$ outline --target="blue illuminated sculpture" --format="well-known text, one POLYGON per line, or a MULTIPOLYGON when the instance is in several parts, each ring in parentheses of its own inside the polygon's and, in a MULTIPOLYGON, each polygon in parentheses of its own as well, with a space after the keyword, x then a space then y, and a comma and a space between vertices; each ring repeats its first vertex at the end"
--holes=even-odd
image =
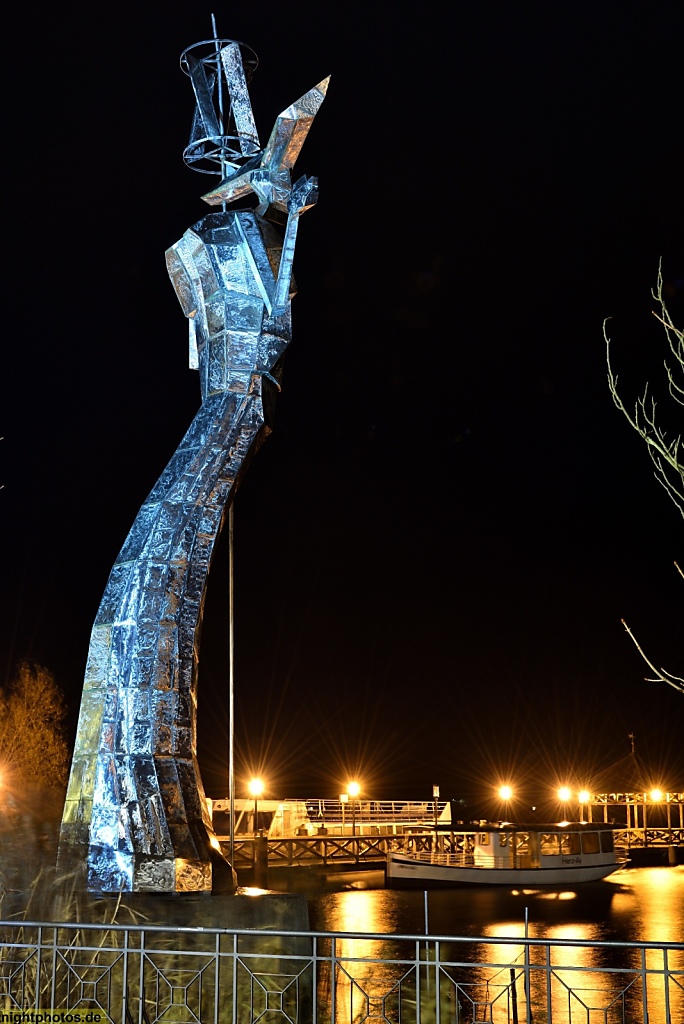
POLYGON ((60 861, 86 860, 90 891, 211 891, 213 862, 220 856, 198 768, 196 744, 198 649, 205 591, 212 553, 239 474, 268 429, 268 409, 279 385, 283 354, 291 339, 292 264, 299 216, 317 201, 317 180, 303 177, 291 185, 290 173, 327 89, 327 78, 279 115, 265 149, 259 145, 246 83, 256 64, 255 54, 241 43, 216 38, 186 49, 180 63, 192 81, 197 105, 185 161, 200 172, 221 174, 221 184, 202 198, 223 210, 200 219, 166 254, 169 275, 190 327, 190 366, 199 369, 202 404, 180 445, 140 510, 110 575, 92 632, 74 754, 60 837, 60 861), (255 193, 259 205, 228 212, 225 205, 255 193))

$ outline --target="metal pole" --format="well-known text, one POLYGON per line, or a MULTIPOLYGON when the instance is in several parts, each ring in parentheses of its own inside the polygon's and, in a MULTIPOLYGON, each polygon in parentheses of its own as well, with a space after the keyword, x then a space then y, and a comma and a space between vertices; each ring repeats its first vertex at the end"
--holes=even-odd
POLYGON ((644 847, 648 847, 648 835, 647 830, 648 826, 647 821, 647 795, 645 792, 644 795, 643 809, 642 813, 644 834, 644 847))
MULTIPOLYGON (((215 16, 212 12, 211 16, 213 37, 215 41, 216 63, 216 74, 218 90, 219 126, 219 130, 221 137, 221 178, 226 177, 225 148, 223 139, 224 131, 224 120, 223 97, 220 51, 215 16)), ((222 211, 226 213, 226 204, 224 200, 222 204, 222 211)))
POLYGON ((525 906, 524 917, 525 947, 524 958, 524 983, 526 1003, 526 1024, 532 1024, 531 998, 529 933, 529 921, 528 908, 525 906))
POLYGON ((231 868, 234 866, 235 855, 235 827, 234 804, 235 793, 234 774, 234 571, 234 509, 231 501, 228 514, 229 550, 229 720, 228 781, 230 808, 230 816, 229 843, 231 868))
POLYGON ((513 1024, 518 1024, 517 995, 515 969, 510 967, 510 987, 512 1011, 513 1024))

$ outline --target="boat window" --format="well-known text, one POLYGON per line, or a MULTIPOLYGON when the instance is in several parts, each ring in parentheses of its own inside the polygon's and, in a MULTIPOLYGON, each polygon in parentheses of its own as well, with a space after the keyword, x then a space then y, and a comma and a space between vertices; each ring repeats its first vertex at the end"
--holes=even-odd
POLYGON ((585 854, 594 854, 598 853, 600 848, 599 839, 599 834, 596 832, 588 832, 582 834, 581 838, 582 842, 582 852, 585 854))
POLYGON ((580 853, 580 837, 578 833, 565 833, 561 835, 561 853, 566 854, 574 855, 580 853))
POLYGON ((490 842, 490 838, 488 833, 480 833, 478 839, 478 844, 481 846, 488 846, 490 842))
POLYGON ((614 851, 614 836, 612 831, 605 831, 600 833, 601 841, 601 848, 602 852, 611 853, 614 851))
POLYGON ((499 838, 499 847, 506 847, 508 844, 508 835, 505 833, 500 833, 499 838))
POLYGON ((551 833, 549 834, 541 834, 540 845, 540 851, 542 856, 557 856, 560 852, 560 845, 558 833, 551 833))
POLYGON ((529 853, 529 833, 516 833, 516 848, 517 852, 523 855, 529 853))

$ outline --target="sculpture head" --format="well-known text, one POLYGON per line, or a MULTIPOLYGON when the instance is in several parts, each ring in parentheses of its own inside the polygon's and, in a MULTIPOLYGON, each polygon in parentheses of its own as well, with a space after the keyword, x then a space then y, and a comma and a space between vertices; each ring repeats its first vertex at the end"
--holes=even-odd
POLYGON ((263 214, 270 206, 286 214, 291 188, 291 172, 316 114, 326 95, 329 77, 319 83, 283 111, 277 118, 267 144, 262 148, 255 123, 248 91, 249 81, 258 64, 258 57, 248 46, 238 41, 216 38, 198 43, 186 49, 181 56, 181 67, 191 80, 196 100, 191 137, 182 157, 188 166, 202 173, 221 175, 221 184, 201 197, 210 205, 221 205, 233 202, 253 192, 261 202, 257 210, 263 214))
POLYGON ((246 44, 232 40, 215 38, 194 44, 182 52, 180 60, 181 69, 190 77, 196 101, 196 105, 189 143, 183 152, 183 160, 191 168, 201 173, 224 176, 234 171, 260 151, 259 139, 251 108, 248 87, 258 63, 257 55, 246 44))

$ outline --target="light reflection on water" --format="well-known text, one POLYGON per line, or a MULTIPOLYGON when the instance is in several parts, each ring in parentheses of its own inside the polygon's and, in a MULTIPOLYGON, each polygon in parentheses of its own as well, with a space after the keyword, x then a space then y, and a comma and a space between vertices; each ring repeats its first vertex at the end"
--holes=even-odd
MULTIPOLYGON (((627 942, 680 942, 684 933, 684 866, 675 867, 626 869, 616 873, 609 880, 565 892, 548 892, 529 890, 500 890, 495 887, 479 887, 430 891, 428 899, 428 931, 432 934, 471 936, 489 934, 492 927, 505 929, 497 934, 519 935, 519 926, 528 907, 530 934, 535 937, 554 937, 562 927, 566 936, 596 941, 607 940, 627 942)), ((425 931, 423 892, 398 891, 381 888, 365 890, 355 888, 345 892, 332 892, 309 899, 311 927, 318 930, 421 934, 425 931)))
MULTIPOLYGON (((500 938, 523 938, 525 907, 529 915, 528 934, 534 938, 579 940, 589 945, 551 951, 551 963, 560 965, 552 974, 551 999, 554 1022, 574 1019, 583 1006, 607 1007, 632 978, 633 974, 605 973, 579 974, 577 968, 637 969, 641 966, 639 950, 595 950, 590 943, 605 940, 620 942, 681 942, 684 936, 684 867, 628 869, 618 872, 609 880, 562 893, 499 890, 495 887, 430 891, 428 899, 428 930, 430 934, 500 938)), ((375 942, 348 942, 343 951, 345 956, 397 957, 414 955, 406 946, 391 938, 391 934, 425 934, 423 892, 376 889, 329 894, 310 901, 311 927, 316 930, 386 933, 388 940, 375 942)), ((488 988, 490 997, 509 980, 510 966, 518 973, 518 999, 522 1009, 525 998, 523 945, 502 942, 451 948, 455 958, 491 963, 492 968, 472 972, 473 982, 488 988)), ((666 1021, 662 984, 655 977, 648 982, 650 1021, 666 1021)), ((546 1008, 544 971, 530 971, 532 1004, 546 1008)), ((672 985, 670 992, 672 1021, 684 1020, 684 994, 672 985)), ((546 953, 541 946, 532 950, 532 965, 543 966, 546 953)), ((662 967, 662 953, 649 952, 646 967, 662 967)), ((502 998, 491 1019, 506 1019, 507 1010, 502 998)), ((383 980, 376 976, 375 985, 387 991, 390 980, 383 968, 383 980)), ((364 984, 373 985, 374 969, 365 967, 364 984)), ((680 953, 678 961, 671 955, 670 966, 682 969, 684 961, 680 953)), ((636 998, 636 991, 625 996, 629 1020, 630 999, 636 998)))

